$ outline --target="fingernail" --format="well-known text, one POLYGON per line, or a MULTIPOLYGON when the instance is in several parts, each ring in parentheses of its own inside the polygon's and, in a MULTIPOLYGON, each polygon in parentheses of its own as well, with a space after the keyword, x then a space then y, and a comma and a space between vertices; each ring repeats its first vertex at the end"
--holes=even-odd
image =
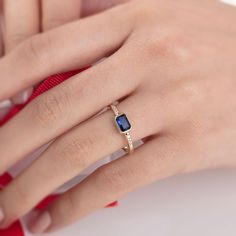
POLYGON ((3 211, 0 207, 0 225, 4 220, 5 216, 3 211))
POLYGON ((14 104, 18 105, 16 104, 24 104, 28 99, 32 93, 33 92, 33 88, 30 88, 28 89, 12 98, 12 102, 13 100, 14 104))
POLYGON ((37 217, 30 226, 29 228, 31 232, 31 233, 36 234, 41 234, 45 232, 50 226, 52 222, 51 216, 50 216, 49 212, 44 212, 44 213, 37 217))
POLYGON ((12 104, 10 100, 3 100, 5 101, 1 101, 0 104, 0 119, 4 118, 4 116, 8 113, 12 106, 12 104))

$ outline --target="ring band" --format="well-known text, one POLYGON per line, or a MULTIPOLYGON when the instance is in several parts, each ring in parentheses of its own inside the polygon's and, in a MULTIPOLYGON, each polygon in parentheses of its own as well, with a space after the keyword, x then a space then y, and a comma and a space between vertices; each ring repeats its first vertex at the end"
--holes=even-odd
POLYGON ((115 123, 120 133, 122 134, 126 137, 128 145, 123 148, 124 151, 129 154, 133 152, 134 151, 134 147, 133 142, 131 137, 130 132, 132 128, 132 127, 125 113, 120 113, 116 105, 112 104, 113 105, 110 105, 111 110, 114 112, 115 116, 115 123))

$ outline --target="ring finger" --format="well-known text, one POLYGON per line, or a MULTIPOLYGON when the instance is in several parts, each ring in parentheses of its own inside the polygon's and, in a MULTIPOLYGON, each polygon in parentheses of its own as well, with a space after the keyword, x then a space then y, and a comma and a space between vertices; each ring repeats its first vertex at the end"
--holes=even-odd
MULTIPOLYGON (((37 160, 23 173, 8 186, 4 191, 0 193, 0 205, 5 217, 2 226, 6 226, 29 211, 41 200, 60 186, 79 174, 82 171, 105 156, 121 148, 125 145, 124 138, 117 131, 114 125, 114 116, 110 111, 89 120, 74 128, 56 140, 42 156, 37 160)), ((127 114, 133 126, 133 140, 137 140, 152 135, 160 130, 165 119, 160 113, 158 120, 154 119, 152 114, 145 115, 146 104, 151 104, 145 99, 140 99, 139 95, 134 95, 122 102, 118 107, 123 111, 127 111, 127 114), (137 102, 140 105, 136 106, 137 102)))

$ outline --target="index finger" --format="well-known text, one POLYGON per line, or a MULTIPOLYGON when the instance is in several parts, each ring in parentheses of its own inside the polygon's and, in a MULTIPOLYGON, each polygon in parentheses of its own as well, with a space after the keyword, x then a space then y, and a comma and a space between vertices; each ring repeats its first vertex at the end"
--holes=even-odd
POLYGON ((1 76, 0 81, 1 87, 0 100, 8 97, 44 79, 48 76, 54 74, 79 68, 96 61, 113 52, 121 46, 132 30, 132 16, 125 11, 120 6, 104 13, 77 21, 39 35, 34 36, 26 41, 0 60, 0 66, 1 76))

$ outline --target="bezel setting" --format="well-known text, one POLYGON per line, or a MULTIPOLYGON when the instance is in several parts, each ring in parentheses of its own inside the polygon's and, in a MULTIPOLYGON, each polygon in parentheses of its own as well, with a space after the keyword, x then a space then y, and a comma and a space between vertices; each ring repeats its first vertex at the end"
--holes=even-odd
POLYGON ((126 114, 123 113, 123 114, 116 115, 115 118, 115 122, 118 129, 120 133, 125 134, 129 132, 132 128, 131 123, 130 123, 128 118, 126 114))

